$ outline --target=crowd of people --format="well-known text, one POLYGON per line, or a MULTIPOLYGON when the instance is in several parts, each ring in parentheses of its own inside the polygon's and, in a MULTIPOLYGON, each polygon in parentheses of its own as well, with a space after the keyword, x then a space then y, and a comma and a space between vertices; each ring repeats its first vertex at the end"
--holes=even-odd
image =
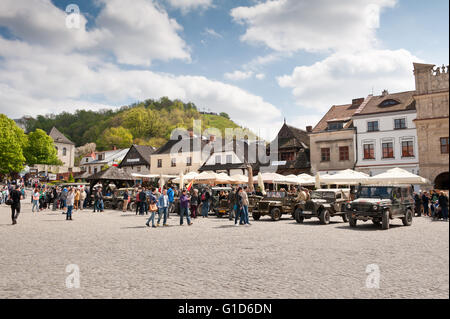
MULTIPOLYGON (((123 212, 127 211, 133 200, 135 204, 135 215, 149 215, 145 225, 149 227, 159 227, 162 220, 162 226, 166 226, 171 213, 176 212, 175 205, 179 209, 180 225, 184 225, 184 218, 189 226, 193 224, 192 220, 199 217, 208 218, 212 204, 213 196, 211 188, 207 186, 200 190, 192 188, 180 190, 170 184, 161 188, 136 186, 134 193, 127 190, 123 192, 123 212)), ((33 183, 17 180, 0 187, 0 204, 7 204, 11 206, 11 216, 13 224, 17 224, 17 219, 20 212, 20 201, 26 198, 25 186, 31 187, 31 211, 35 214, 47 209, 55 211, 59 209, 66 215, 66 220, 72 220, 72 212, 87 209, 93 198, 93 212, 103 212, 105 208, 103 191, 102 187, 93 187, 92 192, 88 186, 63 187, 47 184, 33 183)), ((225 200, 231 209, 229 216, 230 221, 234 220, 234 226, 251 225, 249 221, 249 195, 263 196, 263 192, 258 186, 255 191, 250 192, 247 186, 230 188, 220 191, 217 195, 219 202, 225 200)), ((433 190, 429 192, 414 193, 416 216, 430 216, 435 220, 442 219, 448 222, 448 209, 449 201, 446 192, 433 190)), ((281 189, 280 192, 286 191, 291 196, 295 196, 300 200, 308 200, 310 196, 310 189, 292 186, 287 189, 281 189)))
POLYGON ((444 221, 448 221, 448 217, 449 201, 448 195, 443 191, 431 190, 430 192, 426 192, 414 193, 415 208, 417 217, 422 215, 431 217, 435 220, 443 219, 444 221))

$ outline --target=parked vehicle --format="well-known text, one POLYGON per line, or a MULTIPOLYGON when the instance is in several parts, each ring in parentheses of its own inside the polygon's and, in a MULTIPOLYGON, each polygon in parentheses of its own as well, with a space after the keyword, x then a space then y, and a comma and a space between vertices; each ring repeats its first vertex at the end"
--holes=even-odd
POLYGON ((129 203, 127 206, 127 210, 131 210, 132 211, 136 209, 135 203, 136 193, 136 189, 134 188, 119 188, 121 189, 116 189, 114 193, 111 201, 111 205, 113 209, 121 209, 123 208, 124 200, 124 195, 125 191, 128 191, 128 195, 130 199, 129 203))
POLYGON ((295 196, 293 196, 284 191, 269 191, 263 198, 258 201, 252 209, 252 215, 254 220, 259 220, 261 216, 267 215, 271 216, 272 220, 276 221, 280 220, 283 214, 288 214, 292 215, 296 208, 299 203, 295 196))
POLYGON ((216 215, 219 218, 223 216, 228 215, 232 210, 232 208, 228 196, 225 198, 220 199, 220 193, 222 192, 226 192, 227 194, 231 193, 232 189, 231 187, 212 187, 211 190, 212 194, 211 198, 212 200, 212 204, 211 209, 216 215))
POLYGON ((381 225, 383 229, 389 229, 390 220, 396 218, 400 218, 405 226, 409 226, 412 224, 414 207, 413 192, 411 186, 359 186, 355 200, 346 205, 350 227, 356 227, 358 220, 366 221, 370 220, 376 225, 381 225))
POLYGON ((319 189, 312 192, 309 200, 297 206, 294 215, 295 220, 299 223, 303 223, 305 219, 318 218, 322 224, 330 224, 330 218, 336 216, 341 216, 344 222, 347 222, 346 204, 350 202, 350 189, 319 189))

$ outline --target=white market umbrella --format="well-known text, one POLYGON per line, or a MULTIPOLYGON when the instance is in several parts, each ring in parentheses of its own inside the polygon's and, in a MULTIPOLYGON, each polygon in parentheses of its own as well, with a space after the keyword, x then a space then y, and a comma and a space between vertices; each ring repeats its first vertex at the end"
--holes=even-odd
POLYGON ((182 190, 183 190, 184 186, 184 176, 183 172, 181 172, 179 178, 179 189, 182 190))
POLYGON ((299 184, 304 185, 315 185, 315 177, 307 174, 301 174, 297 176, 299 183, 299 184))
POLYGON ((213 172, 203 172, 198 175, 198 176, 194 178, 194 182, 197 184, 208 183, 213 183, 215 182, 217 178, 217 174, 213 172))
POLYGON ((320 174, 318 173, 316 173, 315 180, 315 187, 316 189, 320 189, 321 188, 320 179, 320 174))
MULTIPOLYGON (((185 184, 195 179, 195 177, 199 175, 197 172, 190 172, 183 176, 184 182, 185 184)), ((179 184, 180 182, 180 175, 172 180, 173 183, 175 183, 179 184)))
POLYGON ((217 174, 215 182, 217 184, 228 184, 232 182, 233 181, 232 178, 225 173, 220 173, 218 174, 217 174))
POLYGON ((356 185, 360 183, 366 183, 368 180, 370 176, 364 173, 356 171, 349 169, 341 171, 333 175, 329 175, 323 176, 321 178, 322 183, 328 184, 329 185, 333 184, 342 185, 356 185))
POLYGON ((418 175, 416 175, 405 170, 400 168, 393 168, 385 172, 372 177, 368 178, 367 184, 385 184, 390 185, 401 184, 405 184, 409 185, 413 184, 417 185, 430 184, 430 181, 418 175))
POLYGON ((280 174, 274 173, 262 173, 262 177, 264 182, 267 183, 274 183, 274 180, 277 179, 284 178, 284 176, 280 174))
POLYGON ((248 177, 244 175, 240 174, 235 175, 231 176, 232 182, 234 184, 247 184, 248 182, 248 177))
POLYGON ((295 185, 300 184, 299 179, 297 176, 293 175, 288 175, 290 176, 283 176, 275 178, 273 181, 276 184, 284 184, 295 185))

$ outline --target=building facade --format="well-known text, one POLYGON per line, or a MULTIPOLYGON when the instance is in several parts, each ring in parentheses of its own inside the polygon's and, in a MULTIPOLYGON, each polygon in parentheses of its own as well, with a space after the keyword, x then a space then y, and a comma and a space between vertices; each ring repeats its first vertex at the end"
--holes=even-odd
POLYGON ((414 97, 416 102, 417 116, 415 120, 419 145, 419 151, 420 175, 430 180, 436 189, 449 189, 449 81, 449 66, 444 66, 435 68, 435 65, 427 64, 414 63, 414 70, 416 90, 414 97))
POLYGON ((368 100, 363 98, 353 99, 351 104, 341 105, 333 105, 330 109, 309 134, 310 138, 311 173, 314 175, 317 173, 322 174, 333 174, 339 171, 347 169, 355 169, 356 163, 356 131, 353 122, 352 117, 357 110, 364 107, 368 100))
POLYGON ((106 151, 96 152, 92 154, 87 155, 82 158, 80 162, 80 168, 83 173, 81 177, 86 177, 99 172, 108 167, 115 165, 119 165, 124 158, 127 153, 128 153, 129 149, 119 149, 106 151))
POLYGON ((382 173, 389 169, 397 167, 404 169, 415 174, 419 174, 419 156, 418 141, 415 123, 416 111, 414 96, 415 91, 402 92, 398 93, 390 94, 385 90, 381 96, 369 96, 365 105, 356 111, 353 117, 353 124, 356 129, 356 170, 366 173, 372 176, 382 173))
POLYGON ((133 145, 123 159, 119 165, 119 168, 123 168, 123 170, 129 173, 146 174, 150 174, 150 157, 156 150, 154 147, 150 146, 133 145))

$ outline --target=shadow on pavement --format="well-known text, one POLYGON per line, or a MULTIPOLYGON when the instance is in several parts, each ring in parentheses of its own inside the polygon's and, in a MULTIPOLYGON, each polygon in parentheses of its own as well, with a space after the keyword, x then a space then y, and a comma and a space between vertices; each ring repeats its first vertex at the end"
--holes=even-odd
MULTIPOLYGON (((362 224, 358 224, 355 228, 350 227, 348 224, 336 227, 336 228, 340 229, 356 231, 385 231, 380 227, 382 226, 375 225, 371 223, 366 223, 362 224)), ((390 224, 390 229, 401 228, 401 227, 405 227, 407 226, 400 225, 396 225, 390 224)))

